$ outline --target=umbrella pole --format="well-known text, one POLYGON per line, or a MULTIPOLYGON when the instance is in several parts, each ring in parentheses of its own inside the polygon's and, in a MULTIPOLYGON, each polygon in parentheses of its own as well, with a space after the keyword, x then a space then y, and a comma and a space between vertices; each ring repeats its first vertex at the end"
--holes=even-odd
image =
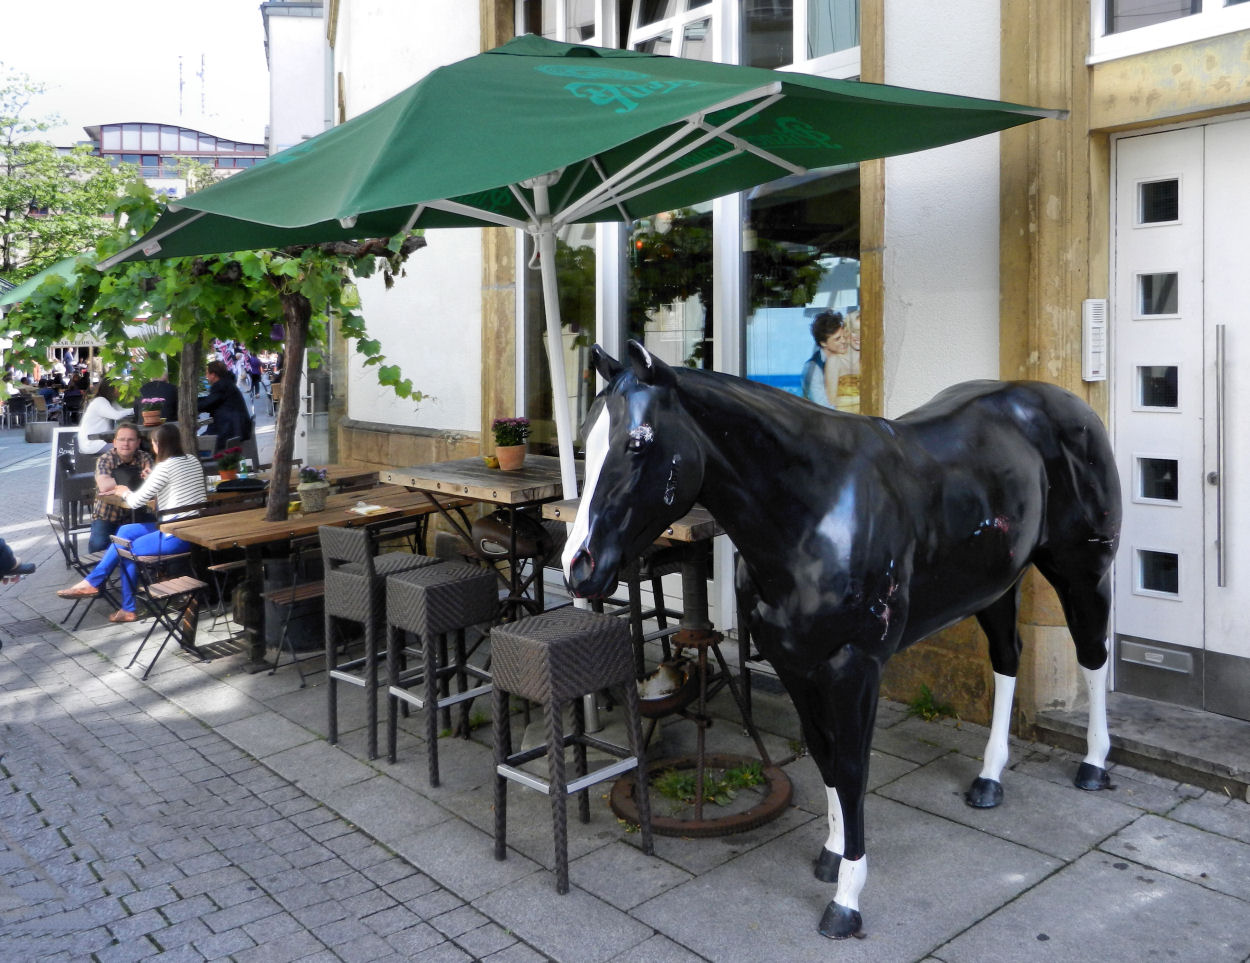
POLYGON ((565 374, 560 312, 556 271, 556 246, 555 231, 550 216, 547 178, 536 178, 534 185, 534 204, 538 225, 535 236, 539 251, 547 336, 547 350, 553 394, 553 408, 556 428, 563 494, 565 498, 577 498, 578 492, 573 446, 574 431, 569 412, 567 382, 565 374))

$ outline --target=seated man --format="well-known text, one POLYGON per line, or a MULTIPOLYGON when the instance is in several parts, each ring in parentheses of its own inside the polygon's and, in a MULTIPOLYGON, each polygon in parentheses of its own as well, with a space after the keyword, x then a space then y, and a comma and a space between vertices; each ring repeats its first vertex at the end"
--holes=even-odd
POLYGON ((219 448, 224 448, 229 440, 235 438, 246 440, 252 436, 252 419, 249 414, 246 402, 227 366, 220 359, 208 363, 206 374, 209 385, 208 394, 198 400, 198 411, 210 413, 212 420, 210 432, 216 435, 219 448))
MULTIPOLYGON (((120 484, 131 490, 138 489, 154 465, 152 456, 140 448, 140 433, 134 424, 123 422, 117 427, 112 447, 103 452, 96 461, 95 476, 98 490, 101 495, 110 493, 120 484)), ((107 503, 98 497, 94 504, 88 548, 91 552, 104 552, 111 544, 111 535, 116 534, 120 526, 133 520, 131 508, 107 503)))

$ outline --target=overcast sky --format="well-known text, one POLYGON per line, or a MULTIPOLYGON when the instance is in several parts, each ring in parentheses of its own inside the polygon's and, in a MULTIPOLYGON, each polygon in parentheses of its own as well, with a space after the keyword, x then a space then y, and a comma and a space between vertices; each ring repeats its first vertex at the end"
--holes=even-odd
POLYGON ((177 123, 236 140, 263 143, 268 110, 268 81, 260 0, 177 0, 167 3, 131 0, 10 0, 0 15, 0 64, 47 85, 47 93, 33 101, 24 116, 41 119, 57 113, 66 123, 49 132, 48 139, 61 146, 86 139, 83 126, 133 121, 177 123))

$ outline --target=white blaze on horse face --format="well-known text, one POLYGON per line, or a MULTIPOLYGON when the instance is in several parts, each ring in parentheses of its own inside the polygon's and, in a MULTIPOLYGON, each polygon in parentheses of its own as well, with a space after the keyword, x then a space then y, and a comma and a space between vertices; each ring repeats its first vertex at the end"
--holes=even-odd
POLYGON ((610 434, 610 416, 608 407, 605 403, 586 438, 585 479, 577 517, 573 525, 561 557, 565 578, 570 578, 571 562, 580 550, 588 537, 590 518, 597 481, 608 453, 608 442, 610 434))
POLYGON ((995 673, 995 698, 991 730, 984 756, 984 764, 979 777, 1000 783, 1000 776, 1009 757, 1009 745, 1008 740, 1016 678, 995 673))
POLYGON ((826 787, 827 796, 829 835, 825 844, 825 849, 840 856, 844 853, 844 835, 842 809, 837 789, 832 787, 826 787))

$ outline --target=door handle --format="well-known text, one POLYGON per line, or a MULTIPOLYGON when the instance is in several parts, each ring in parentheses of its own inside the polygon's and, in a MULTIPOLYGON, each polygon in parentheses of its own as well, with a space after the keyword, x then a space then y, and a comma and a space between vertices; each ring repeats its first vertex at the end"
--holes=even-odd
POLYGON ((1208 475, 1208 482, 1216 487, 1216 533, 1215 544, 1216 552, 1217 586, 1225 587, 1227 583, 1225 567, 1225 493, 1227 486, 1223 483, 1225 476, 1225 442, 1226 420, 1225 397, 1226 384, 1225 373, 1225 344, 1226 324, 1215 324, 1215 410, 1216 434, 1215 443, 1216 469, 1208 475))

